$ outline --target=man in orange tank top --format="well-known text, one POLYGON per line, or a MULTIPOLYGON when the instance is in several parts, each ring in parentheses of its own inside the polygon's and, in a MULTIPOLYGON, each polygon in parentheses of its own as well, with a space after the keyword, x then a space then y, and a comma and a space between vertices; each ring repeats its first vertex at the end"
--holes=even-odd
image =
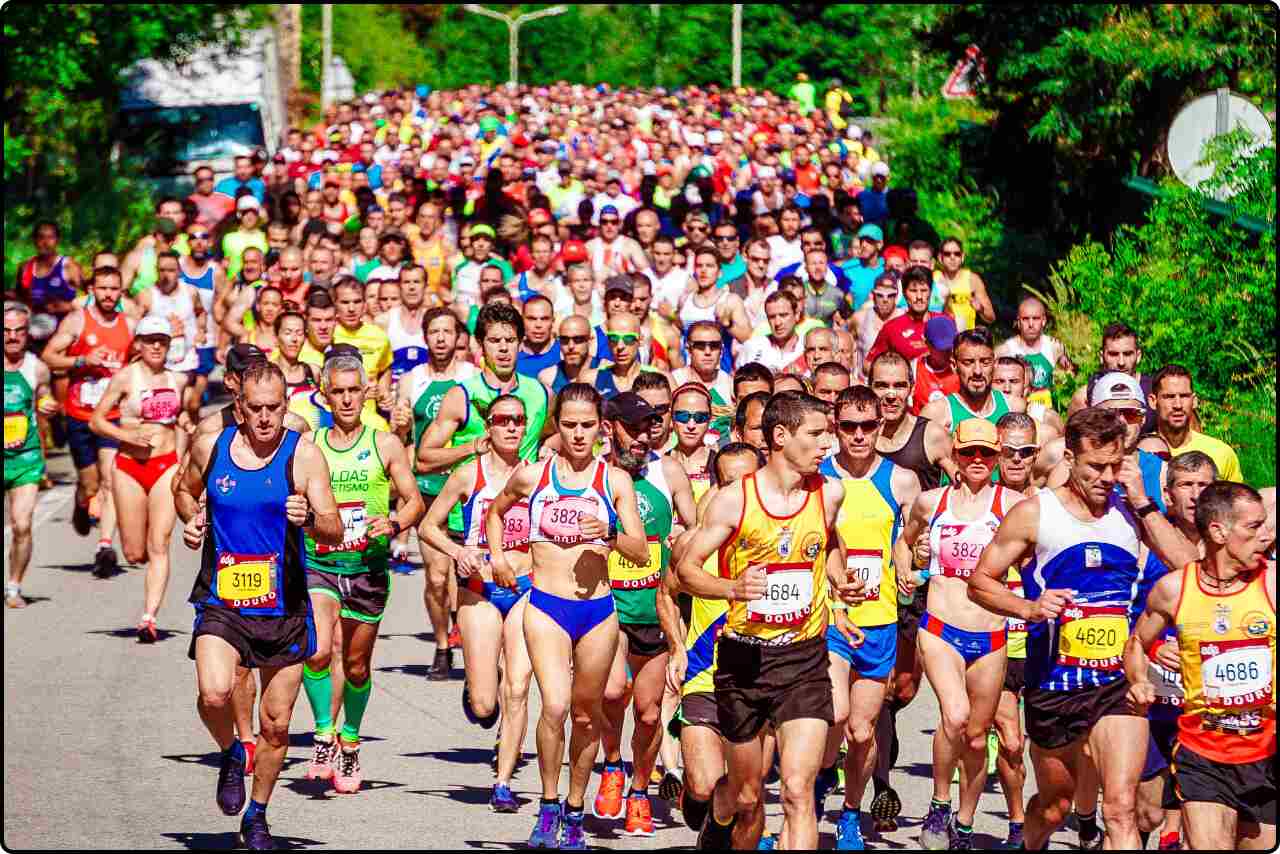
POLYGON ((1244 484, 1216 481, 1201 492, 1196 505, 1196 525, 1204 544, 1205 559, 1188 564, 1181 573, 1170 572, 1156 583, 1124 651, 1130 701, 1143 711, 1156 700, 1156 687, 1149 679, 1148 650, 1159 642, 1167 625, 1176 625, 1184 698, 1172 768, 1177 799, 1181 805, 1187 846, 1192 849, 1270 850, 1276 846, 1276 707, 1275 702, 1276 576, 1267 570, 1267 554, 1274 540, 1260 494, 1244 484))
MULTIPOLYGON (((91 432, 88 425, 94 409, 115 372, 128 362, 132 347, 134 320, 119 311, 123 285, 120 271, 114 267, 100 267, 94 270, 90 286, 93 302, 88 307, 78 309, 63 319, 42 356, 51 369, 70 372, 66 405, 68 442, 78 478, 72 524, 78 535, 88 536, 91 523, 88 507, 93 495, 100 495, 99 537, 93 572, 99 578, 111 577, 119 567, 112 543, 117 515, 111 497, 111 477, 118 442, 91 432)), ((107 418, 119 419, 118 410, 112 410, 107 418)))

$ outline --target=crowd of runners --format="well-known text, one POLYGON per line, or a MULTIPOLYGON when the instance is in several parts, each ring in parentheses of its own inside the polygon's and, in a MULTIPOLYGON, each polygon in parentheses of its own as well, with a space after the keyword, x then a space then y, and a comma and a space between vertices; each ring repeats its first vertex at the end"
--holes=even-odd
POLYGON ((923 849, 972 849, 975 808, 991 773, 1008 803, 1007 848, 1041 849, 1073 813, 1081 848, 1267 849, 1275 846, 1275 489, 1244 485, 1235 450, 1199 429, 1194 364, 1147 365, 1126 317, 1106 318, 1096 371, 1069 401, 1055 398, 1055 372, 1075 371, 1036 297, 1005 307, 1014 335, 994 340, 997 306, 959 238, 933 230, 867 130, 850 122, 838 82, 818 105, 814 84, 802 79, 787 97, 751 89, 619 90, 581 85, 377 93, 329 108, 317 126, 293 128, 275 155, 238 157, 231 177, 198 167, 189 196, 163 198, 139 243, 79 260, 60 254, 57 224, 35 226, 36 251, 4 290, 4 485, 11 527, 5 605, 21 608, 47 451, 66 444, 76 471, 73 528, 92 545, 95 578, 110 581, 123 559, 147 571, 137 639, 155 642, 176 519, 197 571, 189 596, 199 716, 221 752, 215 799, 251 849, 273 847, 266 817, 300 691, 315 722, 306 776, 358 794, 375 643, 396 572, 421 563, 434 655, 427 678, 447 681, 462 649, 461 713, 496 735, 491 810, 521 811, 511 787, 536 682, 540 800, 530 808, 530 847, 583 849, 585 810, 637 837, 654 834, 651 797, 669 799, 703 849, 815 849, 821 823, 834 815, 836 848, 857 851, 905 815, 922 817, 923 849), (925 679, 937 700, 930 803, 904 804, 895 789, 898 716, 925 679), (778 787, 782 824, 765 827, 764 790, 778 787))

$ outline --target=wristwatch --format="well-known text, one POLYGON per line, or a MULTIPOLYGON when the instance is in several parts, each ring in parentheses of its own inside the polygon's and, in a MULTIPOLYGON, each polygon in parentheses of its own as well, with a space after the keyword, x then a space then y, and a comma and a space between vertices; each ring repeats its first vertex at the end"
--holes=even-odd
POLYGON ((400 523, 395 519, 391 519, 390 522, 393 532, 393 536, 399 536, 403 529, 400 523))
POLYGON ((313 509, 309 509, 305 516, 301 527, 306 528, 314 527, 316 520, 316 515, 313 509))
POLYGON ((1136 516, 1142 518, 1159 511, 1159 507, 1154 501, 1150 501, 1148 504, 1133 511, 1136 516))

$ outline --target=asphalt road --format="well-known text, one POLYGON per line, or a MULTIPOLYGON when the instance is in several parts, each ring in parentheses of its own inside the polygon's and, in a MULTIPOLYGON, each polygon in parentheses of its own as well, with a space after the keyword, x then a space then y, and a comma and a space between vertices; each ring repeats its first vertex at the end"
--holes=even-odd
MULTIPOLYGON (((187 656, 193 611, 186 603, 197 560, 174 532, 172 582, 158 620, 164 640, 152 646, 138 644, 133 629, 141 609, 143 576, 137 567, 104 582, 90 576, 94 539, 77 537, 70 525, 72 474, 64 451, 50 461, 58 486, 41 494, 35 517, 34 555, 24 588, 31 606, 4 613, 4 844, 6 848, 202 849, 234 847, 238 820, 221 815, 213 800, 217 763, 214 745, 196 716, 194 666, 187 656)), ((373 697, 364 723, 364 787, 356 796, 342 796, 302 776, 309 753, 311 714, 301 695, 295 708, 290 751, 268 814, 273 834, 283 846, 374 849, 505 849, 522 847, 532 827, 539 786, 531 726, 513 788, 525 804, 517 815, 497 815, 486 807, 492 779, 489 763, 495 733, 468 724, 460 711, 461 669, 452 681, 437 684, 423 678, 435 647, 428 639, 422 601, 423 573, 394 576, 394 591, 375 652, 373 697)), ((900 716, 901 752, 893 781, 905 804, 899 830, 883 839, 867 833, 871 848, 913 849, 930 793, 931 735, 937 720, 936 702, 927 686, 900 716)), ((586 819, 591 845, 612 849, 692 847, 695 836, 666 804, 654 797, 656 836, 645 840, 622 836, 620 823, 586 819)), ((987 847, 1006 833, 1005 802, 993 779, 982 798, 975 824, 978 847, 987 847)), ((831 849, 839 795, 830 796, 820 846, 831 849)), ((768 827, 776 833, 781 815, 775 790, 769 796, 768 827)), ((1075 833, 1061 830, 1053 847, 1074 847, 1075 833)), ((531 715, 537 715, 537 691, 532 692, 531 715)))

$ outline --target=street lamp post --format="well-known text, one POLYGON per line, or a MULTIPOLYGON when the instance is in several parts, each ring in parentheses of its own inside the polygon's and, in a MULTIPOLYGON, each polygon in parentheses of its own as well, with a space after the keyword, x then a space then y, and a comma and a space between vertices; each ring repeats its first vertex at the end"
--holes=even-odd
POLYGON ((476 4, 466 4, 462 7, 469 12, 486 16, 503 22, 507 25, 509 32, 509 82, 513 87, 518 81, 518 34, 520 26, 524 24, 540 18, 563 14, 568 10, 566 6, 560 5, 524 14, 514 18, 502 13, 496 12, 476 4))
POLYGON ((732 85, 736 88, 741 86, 742 36, 742 4, 733 4, 732 13, 732 46, 733 50, 732 65, 732 85))

